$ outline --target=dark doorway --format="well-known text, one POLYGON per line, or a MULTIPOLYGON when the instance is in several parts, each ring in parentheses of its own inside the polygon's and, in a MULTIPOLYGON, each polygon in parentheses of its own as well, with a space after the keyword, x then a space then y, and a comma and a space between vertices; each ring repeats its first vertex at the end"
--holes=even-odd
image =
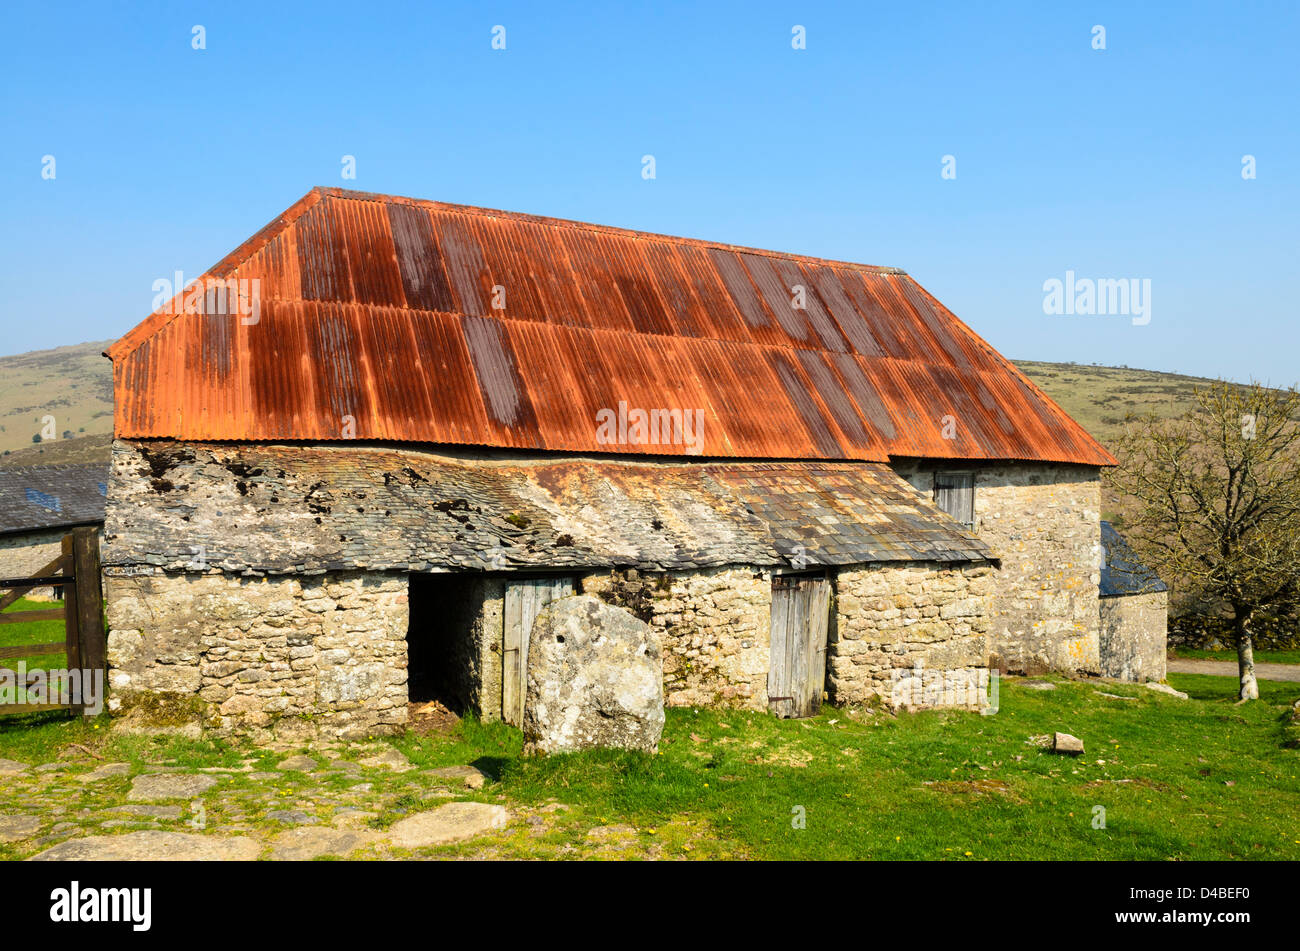
POLYGON ((413 703, 437 701, 459 715, 472 703, 473 685, 478 666, 475 650, 474 624, 481 606, 481 587, 472 576, 460 574, 411 574, 409 580, 409 616, 407 638, 408 660, 408 699, 413 703))

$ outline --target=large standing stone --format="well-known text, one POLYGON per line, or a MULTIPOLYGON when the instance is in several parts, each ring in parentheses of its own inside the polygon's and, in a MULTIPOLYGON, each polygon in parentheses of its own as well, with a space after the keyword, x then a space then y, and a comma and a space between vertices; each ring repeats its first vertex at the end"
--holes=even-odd
POLYGON ((588 594, 551 601, 536 617, 530 635, 527 688, 523 729, 526 752, 572 751, 600 747, 619 747, 654 752, 664 727, 663 675, 660 648, 649 625, 622 609, 607 604, 588 594))

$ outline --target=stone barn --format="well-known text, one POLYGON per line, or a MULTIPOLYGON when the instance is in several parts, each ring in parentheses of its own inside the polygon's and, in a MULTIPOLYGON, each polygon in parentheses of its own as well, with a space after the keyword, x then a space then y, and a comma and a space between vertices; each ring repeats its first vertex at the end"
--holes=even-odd
POLYGON ((1100 470, 1114 459, 1043 393, 904 272, 547 218, 334 189, 316 189, 112 346, 116 425, 104 549, 112 710, 198 721, 219 732, 356 734, 402 728, 410 699, 435 698, 485 717, 521 721, 532 621, 550 600, 592 594, 643 619, 658 637, 668 704, 718 704, 804 716, 823 702, 979 708, 988 670, 1100 672, 1100 470))
POLYGON ((1125 540, 1108 521, 1101 521, 1103 557, 1100 588, 1101 648, 1102 672, 1105 676, 1132 681, 1163 681, 1166 675, 1168 596, 1166 584, 1147 566, 1143 564, 1125 540))
MULTIPOLYGON (((88 526, 101 528, 104 520, 108 473, 107 465, 56 465, 0 469, 0 578, 13 579, 32 576, 60 556, 62 539, 72 528, 88 526)), ((62 598, 62 588, 35 588, 25 596, 35 599, 62 598)))

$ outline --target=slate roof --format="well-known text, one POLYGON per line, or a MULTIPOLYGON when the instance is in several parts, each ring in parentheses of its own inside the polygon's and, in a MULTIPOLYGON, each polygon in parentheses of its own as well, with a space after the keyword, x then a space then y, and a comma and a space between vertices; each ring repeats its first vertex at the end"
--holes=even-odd
POLYGON ((1153 593, 1167 591, 1167 587, 1154 571, 1141 562, 1127 542, 1108 521, 1100 521, 1103 562, 1100 579, 1100 597, 1153 593))
POLYGON ((488 209, 318 187, 200 278, 200 289, 182 292, 112 345, 116 437, 224 441, 359 440, 661 457, 689 455, 670 440, 602 440, 596 415, 624 404, 633 410, 699 412, 700 457, 754 459, 851 459, 880 462, 902 457, 1114 465, 1112 456, 1034 384, 908 275, 898 270, 488 209), (211 285, 233 281, 233 295, 211 285))
POLYGON ((64 465, 0 469, 0 535, 18 534, 45 529, 98 523, 104 520, 108 465, 64 465))
POLYGON ((115 442, 103 564, 193 570, 204 566, 245 573, 305 573, 356 569, 418 571, 459 570, 496 571, 623 567, 673 571, 724 565, 752 565, 783 569, 889 561, 973 562, 993 559, 987 546, 883 465, 860 463, 647 463, 564 458, 496 462, 381 447, 221 445, 115 442))

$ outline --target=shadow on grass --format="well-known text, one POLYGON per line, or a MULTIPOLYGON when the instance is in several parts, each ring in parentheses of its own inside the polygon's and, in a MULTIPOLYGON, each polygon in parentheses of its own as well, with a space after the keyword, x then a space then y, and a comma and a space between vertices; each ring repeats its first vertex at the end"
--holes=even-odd
MULTIPOLYGON (((1207 701, 1220 701, 1231 704, 1238 700, 1238 680, 1236 676, 1172 673, 1168 677, 1168 682, 1177 689, 1186 693, 1193 699, 1207 701)), ((1269 704, 1289 704, 1300 696, 1300 685, 1292 682, 1258 680, 1260 701, 1269 704)))

